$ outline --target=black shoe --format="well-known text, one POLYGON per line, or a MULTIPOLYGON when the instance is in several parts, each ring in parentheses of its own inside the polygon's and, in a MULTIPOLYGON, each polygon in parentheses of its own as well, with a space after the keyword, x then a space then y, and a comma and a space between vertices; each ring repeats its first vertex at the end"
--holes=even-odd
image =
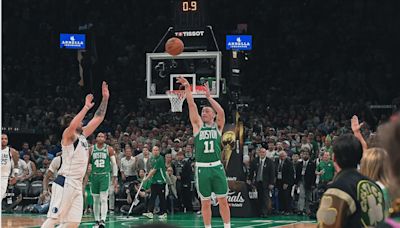
POLYGON ((104 220, 101 220, 99 224, 99 228, 105 228, 105 224, 104 220))
POLYGON ((98 228, 100 224, 100 223, 101 222, 97 221, 96 220, 94 228, 98 228))

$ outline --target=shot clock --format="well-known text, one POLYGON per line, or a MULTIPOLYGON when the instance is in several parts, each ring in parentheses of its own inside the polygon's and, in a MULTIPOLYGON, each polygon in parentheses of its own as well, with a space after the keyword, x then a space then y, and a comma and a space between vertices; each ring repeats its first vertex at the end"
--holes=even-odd
POLYGON ((175 0, 175 4, 174 8, 175 12, 175 30, 187 30, 200 29, 204 29, 205 24, 204 17, 205 12, 204 5, 204 0, 175 0))

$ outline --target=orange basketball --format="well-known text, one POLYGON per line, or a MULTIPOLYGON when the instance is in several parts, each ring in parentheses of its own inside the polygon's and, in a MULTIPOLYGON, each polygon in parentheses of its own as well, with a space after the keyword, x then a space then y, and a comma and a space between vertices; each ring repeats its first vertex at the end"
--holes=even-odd
POLYGON ((178 55, 182 53, 184 49, 184 45, 182 41, 182 40, 178 39, 180 38, 173 37, 169 39, 168 40, 165 45, 165 48, 166 52, 173 56, 174 56, 178 55))

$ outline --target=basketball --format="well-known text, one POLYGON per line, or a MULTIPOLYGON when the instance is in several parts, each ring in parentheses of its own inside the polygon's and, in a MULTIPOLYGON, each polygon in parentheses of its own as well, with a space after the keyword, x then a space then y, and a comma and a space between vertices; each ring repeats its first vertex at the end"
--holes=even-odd
POLYGON ((174 37, 173 37, 169 39, 168 40, 165 45, 165 48, 166 52, 173 56, 174 56, 178 55, 182 53, 184 49, 184 45, 181 39, 174 37))

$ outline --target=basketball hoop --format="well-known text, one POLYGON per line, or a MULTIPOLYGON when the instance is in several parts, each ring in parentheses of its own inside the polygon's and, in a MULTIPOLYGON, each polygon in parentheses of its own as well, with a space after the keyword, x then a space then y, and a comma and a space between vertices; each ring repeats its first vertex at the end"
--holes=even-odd
POLYGON ((186 99, 186 94, 185 90, 167 90, 166 93, 170 101, 171 105, 171 111, 174 112, 182 112, 183 101, 186 99))

